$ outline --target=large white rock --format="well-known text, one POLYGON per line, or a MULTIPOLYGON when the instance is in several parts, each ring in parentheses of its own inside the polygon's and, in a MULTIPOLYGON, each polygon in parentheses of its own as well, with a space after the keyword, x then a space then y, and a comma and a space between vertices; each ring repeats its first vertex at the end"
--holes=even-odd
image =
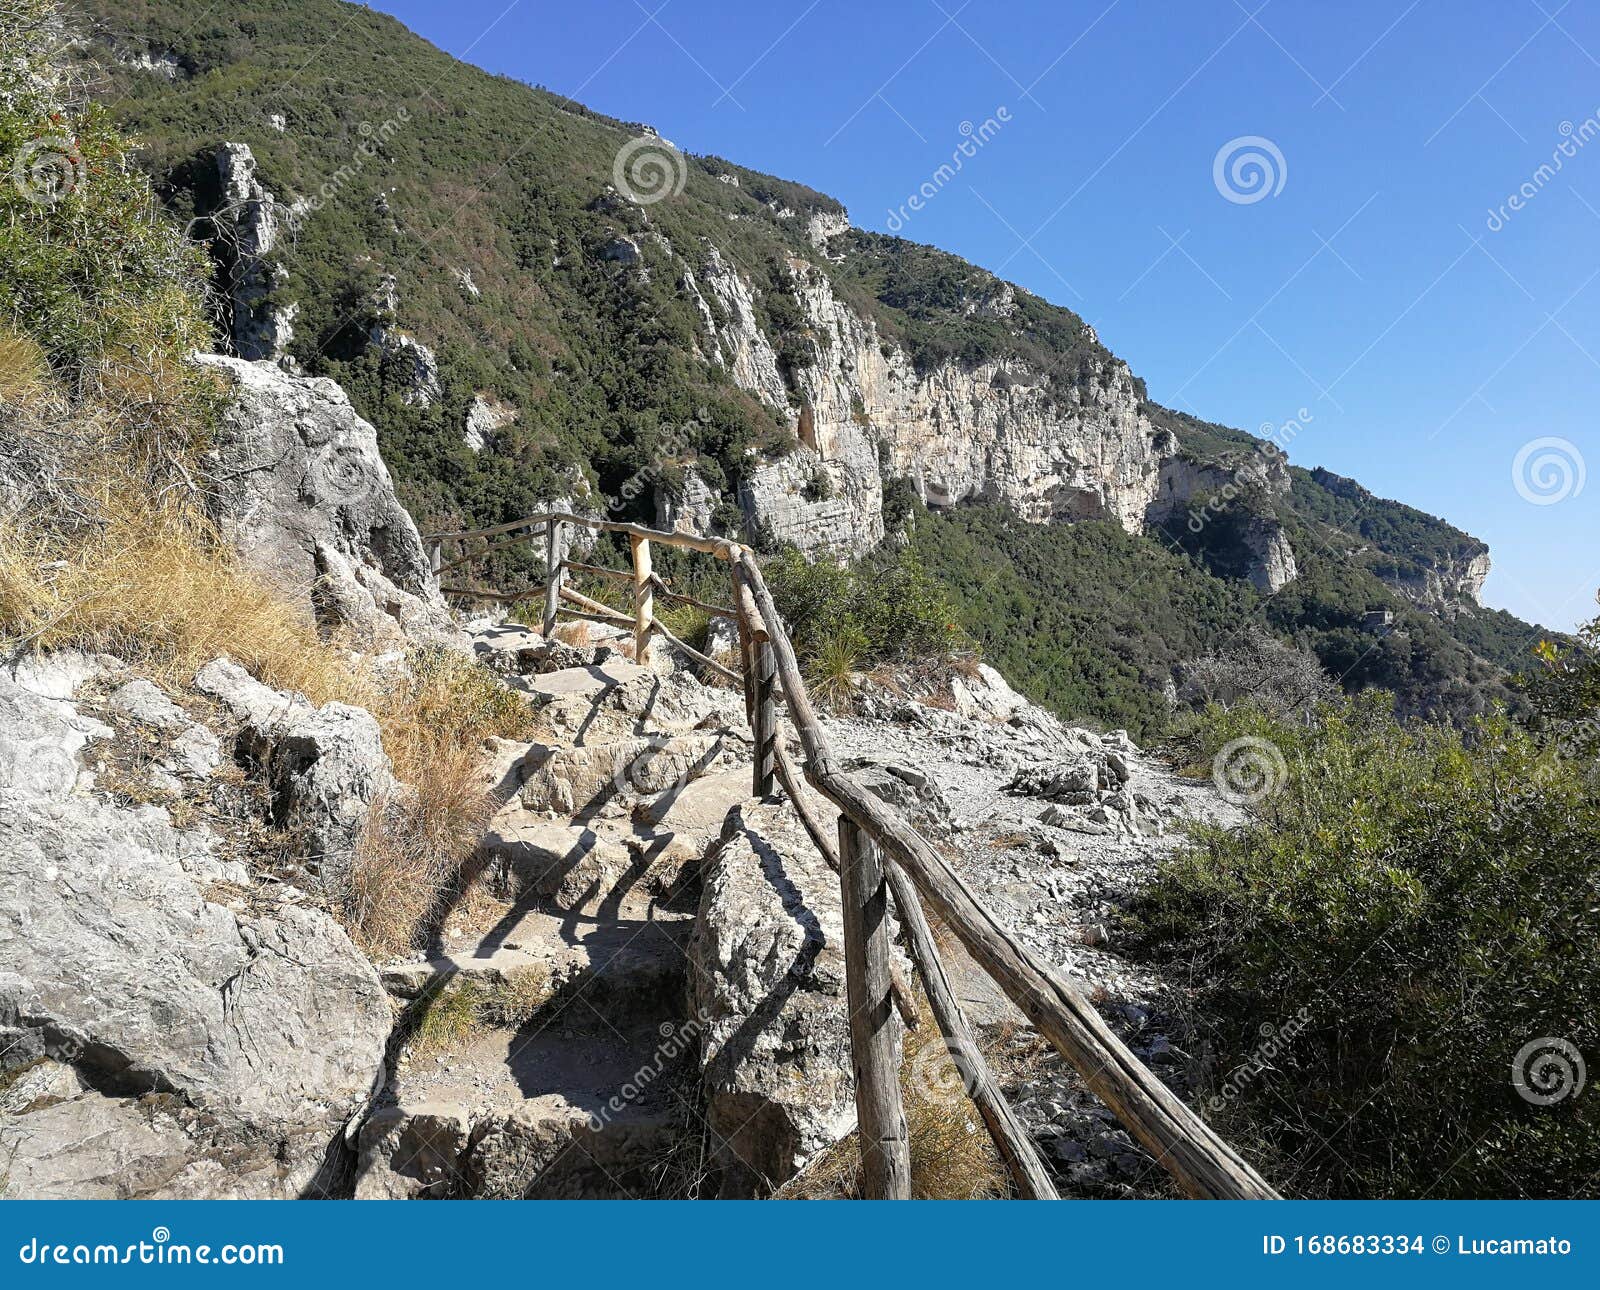
POLYGON ((363 1105, 381 1071, 391 1015, 376 974, 330 916, 294 905, 238 913, 209 894, 245 880, 242 867, 215 859, 203 843, 174 831, 162 810, 125 810, 81 796, 58 800, 14 790, 0 790, 0 1074, 56 1068, 48 1091, 15 1106, 0 1124, 0 1155, 8 1160, 11 1196, 191 1195, 294 1195, 312 1184, 346 1121, 363 1105))
POLYGON ((814 1155, 850 1131, 855 1118, 844 988, 842 913, 837 879, 809 840, 790 805, 754 803, 730 812, 720 843, 705 862, 703 890, 691 947, 691 992, 702 1037, 702 1074, 721 1190, 730 1195, 763 1194, 782 1185, 814 1155))
POLYGON ((460 643, 460 637, 439 593, 417 528, 395 494, 393 482, 379 453, 375 429, 355 412, 343 390, 332 380, 292 376, 271 362, 254 363, 219 355, 197 355, 195 361, 217 374, 232 393, 206 466, 213 482, 211 508, 224 532, 244 556, 326 626, 346 626, 375 648, 391 648, 411 642, 460 643))

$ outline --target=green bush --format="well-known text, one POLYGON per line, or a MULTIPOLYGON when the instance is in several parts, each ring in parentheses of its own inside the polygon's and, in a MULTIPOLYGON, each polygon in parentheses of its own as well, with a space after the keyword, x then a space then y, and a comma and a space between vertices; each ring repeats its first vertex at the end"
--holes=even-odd
POLYGON ((1241 738, 1272 743, 1259 762, 1279 788, 1252 806, 1253 823, 1241 830, 1201 829, 1191 850, 1168 862, 1129 912, 1135 941, 1193 972, 1196 1008, 1218 1057, 1212 1108, 1227 1132, 1276 1154, 1278 1179, 1294 1193, 1357 1196, 1551 1196, 1593 1194, 1600 1153, 1590 1093, 1539 1105, 1520 1096, 1511 1076, 1518 1055, 1536 1092, 1557 1067, 1540 1067, 1536 1052, 1595 1057, 1600 1006, 1596 865, 1600 855, 1600 810, 1588 762, 1566 756, 1498 713, 1461 729, 1399 726, 1384 702, 1370 697, 1323 707, 1310 725, 1279 722, 1254 709, 1213 710, 1196 743, 1200 766, 1239 752, 1241 738))
POLYGON ((800 661, 807 667, 826 656, 831 671, 838 672, 852 658, 855 671, 881 664, 942 661, 963 644, 948 590, 905 551, 851 567, 839 567, 823 561, 811 563, 790 549, 768 564, 766 572, 777 605, 787 624, 800 661))
POLYGON ((199 379, 181 362, 190 350, 209 346, 201 309, 202 261, 170 225, 157 216, 147 179, 132 164, 127 144, 102 108, 81 103, 52 54, 59 32, 50 0, 18 0, 0 11, 0 176, 0 326, 30 338, 65 385, 119 406, 148 405, 170 415, 172 403, 194 395, 199 379))

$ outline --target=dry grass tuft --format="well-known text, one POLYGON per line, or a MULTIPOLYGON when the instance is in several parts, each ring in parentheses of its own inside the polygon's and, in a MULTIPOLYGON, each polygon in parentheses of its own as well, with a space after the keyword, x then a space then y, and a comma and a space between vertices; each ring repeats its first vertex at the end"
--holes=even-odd
POLYGON ((38 399, 46 396, 50 388, 50 369, 44 350, 30 337, 0 326, 0 405, 21 403, 25 399, 38 399))
POLYGON ((584 647, 590 644, 592 635, 591 626, 588 622, 579 620, 558 624, 553 633, 555 639, 573 647, 584 647))
POLYGON ((411 789, 373 812, 356 858, 349 902, 338 913, 362 948, 378 958, 412 946, 442 906, 494 808, 479 777, 479 756, 486 737, 530 735, 532 714, 523 701, 478 664, 445 650, 412 655, 408 671, 379 675, 355 660, 338 642, 322 640, 308 612, 268 580, 245 567, 204 518, 175 496, 159 501, 106 487, 93 500, 96 523, 80 523, 56 538, 0 531, 0 634, 21 647, 102 650, 135 662, 171 687, 185 686, 198 668, 215 657, 230 656, 267 684, 303 694, 315 704, 336 700, 367 707, 377 716, 397 777, 411 789))
POLYGON ((519 1027, 531 1019, 552 997, 552 979, 547 969, 532 967, 514 972, 506 982, 491 984, 460 977, 443 982, 418 1001, 407 1051, 414 1058, 444 1056, 460 1051, 474 1035, 489 1027, 519 1027))
MULTIPOLYGON (((946 1200, 996 1199, 1010 1197, 1011 1190, 1005 1167, 978 1114, 962 1090, 962 1080, 923 1001, 920 1029, 905 1034, 901 1081, 911 1160, 912 1194, 915 1199, 946 1200)), ((859 1199, 861 1194, 858 1134, 852 1133, 823 1152, 805 1170, 775 1195, 779 1199, 859 1199)))

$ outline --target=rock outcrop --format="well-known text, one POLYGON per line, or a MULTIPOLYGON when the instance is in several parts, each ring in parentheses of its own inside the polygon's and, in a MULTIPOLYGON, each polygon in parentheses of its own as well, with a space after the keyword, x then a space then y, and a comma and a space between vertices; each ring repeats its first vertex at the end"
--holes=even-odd
POLYGON ((215 161, 218 195, 216 208, 210 217, 214 236, 212 246, 219 268, 219 282, 229 314, 228 336, 233 353, 246 360, 283 360, 291 341, 298 304, 276 302, 271 298, 288 278, 287 270, 272 258, 279 239, 281 217, 275 196, 257 180, 254 152, 245 143, 227 142, 216 148, 215 161))
MULTIPOLYGON (((790 421, 800 445, 797 451, 747 470, 738 495, 749 529, 818 553, 857 555, 883 538, 883 487, 892 478, 907 477, 927 504, 936 508, 971 500, 1004 501, 1025 518, 1042 521, 1105 518, 1137 532, 1157 494, 1160 467, 1175 445, 1142 412, 1140 394, 1126 365, 1108 354, 1090 363, 1065 393, 1018 359, 999 358, 971 365, 951 360, 920 371, 908 352, 835 295, 829 276, 798 257, 788 263, 806 330, 792 340, 804 357, 785 366, 758 321, 754 290, 745 275, 708 245, 698 270, 683 277, 713 344, 710 356, 740 385, 790 421)), ((973 305, 991 311, 1007 308, 1004 292, 973 305)), ((842 228, 815 226, 823 242, 842 228)))
POLYGON ((294 376, 269 363, 252 363, 231 357, 203 355, 196 360, 222 378, 231 395, 207 463, 213 515, 243 556, 294 597, 324 626, 343 626, 374 648, 395 648, 410 642, 455 642, 459 635, 439 592, 415 524, 396 496, 393 482, 379 453, 375 428, 356 414, 343 390, 332 380, 294 376))
POLYGON ((263 685, 230 660, 218 659, 201 668, 195 678, 196 689, 222 702, 242 724, 234 753, 250 767, 268 794, 269 823, 296 834, 305 867, 325 897, 338 908, 348 894, 351 860, 372 812, 394 797, 398 789, 376 719, 367 710, 334 701, 315 708, 299 696, 287 695, 263 685))
POLYGON ((729 813, 720 842, 704 865, 703 890, 691 948, 693 1005, 702 1027, 702 1074, 707 1096, 707 1115, 724 1192, 736 1195, 761 1194, 785 1182, 811 1157, 854 1127, 854 1109, 844 991, 842 914, 837 876, 827 867, 787 804, 749 803, 729 813))
MULTIPOLYGON (((66 698, 40 694, 0 674, 0 749, 36 746, 49 774, 9 775, 0 789, 0 1079, 0 1157, 6 1158, 5 1195, 42 1198, 191 1197, 288 1197, 318 1194, 335 1183, 343 1132, 380 1077, 391 1016, 375 972, 328 914, 278 898, 247 898, 251 877, 240 862, 219 858, 206 836, 178 831, 162 807, 123 808, 90 795, 85 746, 111 739, 112 729, 81 715, 66 698)), ((119 688, 112 705, 131 721, 179 725, 162 694, 119 688)))

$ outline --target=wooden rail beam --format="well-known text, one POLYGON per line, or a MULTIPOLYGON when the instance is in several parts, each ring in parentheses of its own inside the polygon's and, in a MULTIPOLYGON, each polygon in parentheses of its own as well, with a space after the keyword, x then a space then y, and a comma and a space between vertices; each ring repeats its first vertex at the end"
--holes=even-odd
POLYGON ((850 820, 840 817, 839 846, 847 994, 864 1197, 868 1199, 909 1199, 911 1194, 909 1139, 899 1082, 900 1046, 896 1017, 892 1006, 886 884, 881 857, 869 837, 850 820))
POLYGON ((1076 1069, 1089 1087, 1193 1198, 1274 1198, 1274 1190, 1124 1046, 1086 999, 1023 946, 982 906, 946 861, 897 812, 836 769, 805 691, 794 653, 758 567, 747 554, 738 558, 743 576, 766 623, 792 717, 807 753, 806 778, 900 865, 981 966, 1076 1069))
POLYGON ((1006 1100, 975 1041, 944 968, 938 949, 915 889, 897 864, 885 863, 886 876, 914 964, 924 986, 932 1012, 967 1093, 980 1114, 1008 1170, 1020 1199, 1058 1200, 1058 1194, 1028 1132, 1006 1100))

